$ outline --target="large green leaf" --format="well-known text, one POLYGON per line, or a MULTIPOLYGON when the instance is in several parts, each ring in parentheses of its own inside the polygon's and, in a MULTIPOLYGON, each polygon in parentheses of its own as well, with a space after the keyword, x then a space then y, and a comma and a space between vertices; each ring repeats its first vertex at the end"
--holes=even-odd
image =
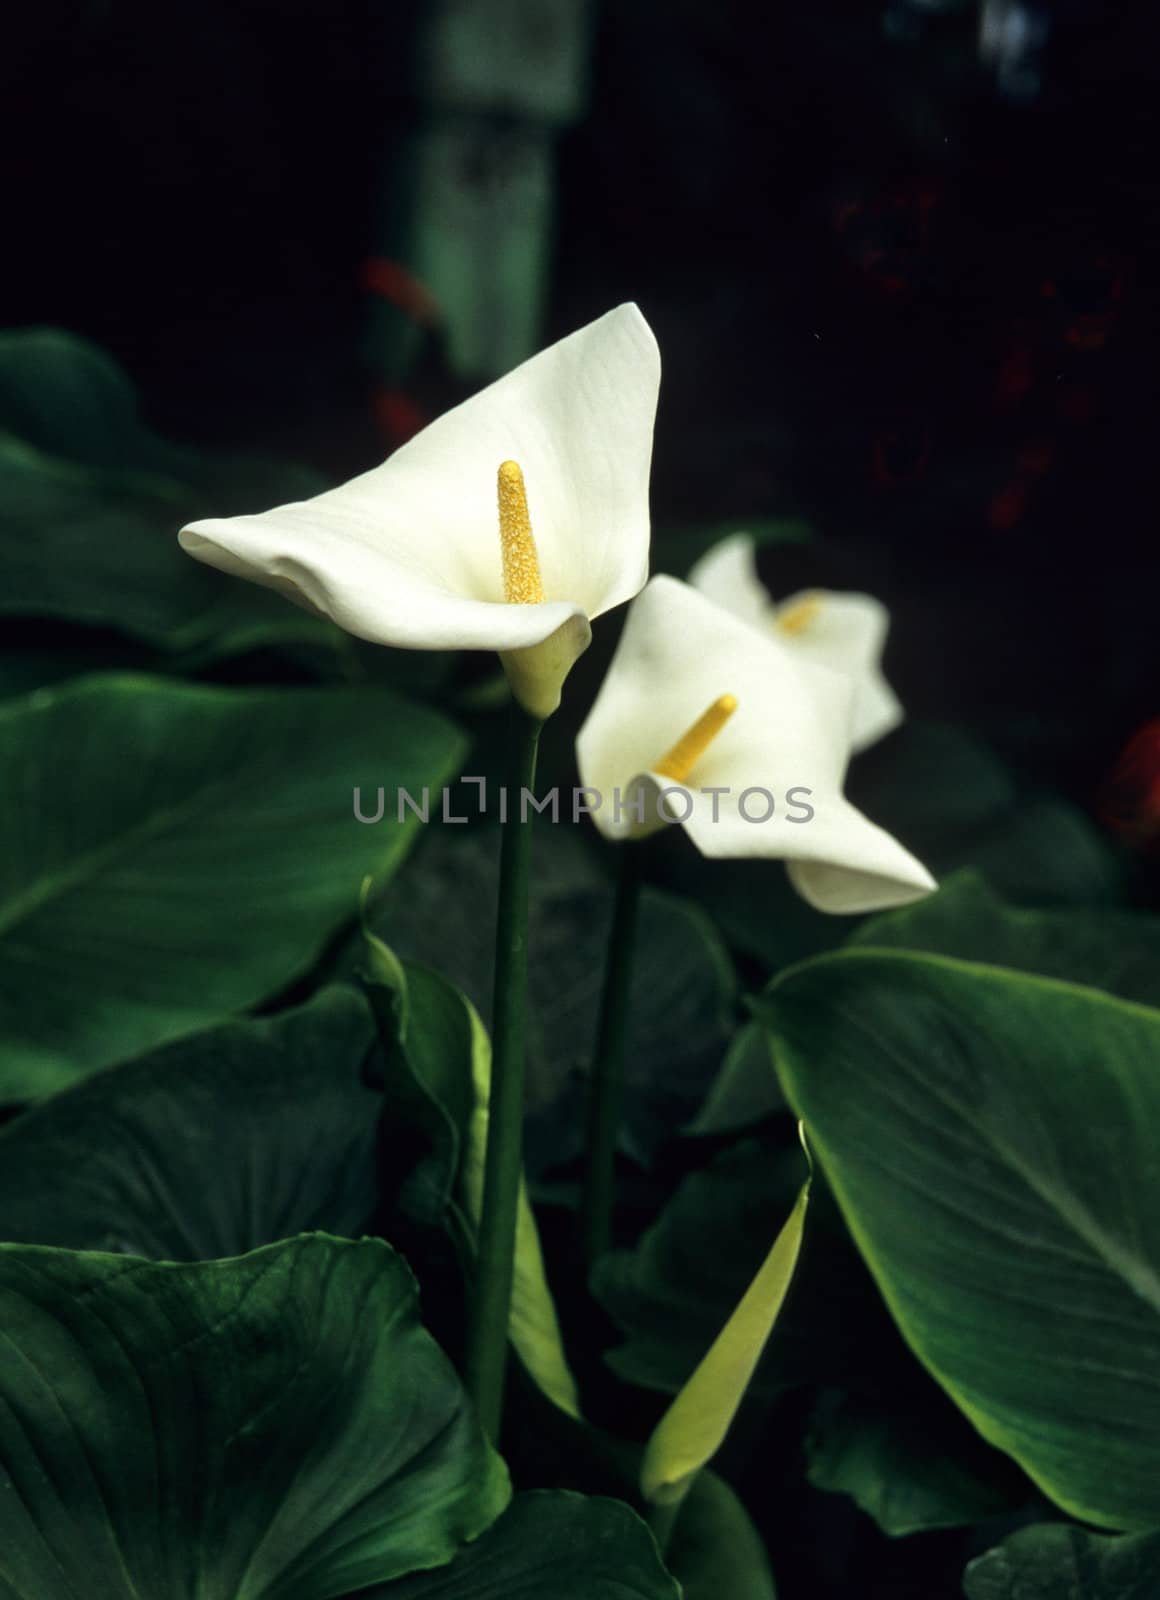
MULTIPOLYGON (((853 761, 847 783, 847 794, 870 818, 900 839, 940 880, 964 868, 976 868, 997 891, 1019 903, 1038 906, 1109 906, 1122 897, 1123 870, 1118 854, 1090 820, 1071 804, 1051 794, 1023 794, 999 759, 965 731, 936 723, 909 723, 853 761)), ((798 960, 835 948, 851 933, 852 919, 817 912, 792 891, 780 862, 710 862, 687 850, 671 852, 668 881, 711 913, 732 945, 773 973, 798 960)))
POLYGON ((966 1600, 1153 1600, 1160 1591, 1160 1533, 1112 1538, 1064 1524, 1042 1524, 1023 1529, 969 1564, 963 1581, 966 1600))
POLYGON ((342 1242, 314 1234, 230 1260, 188 1265, 11 1245, 0 1247, 0 1320, 6 1345, 0 1387, 0 1598, 14 1600, 324 1600, 450 1560, 460 1544, 488 1527, 508 1498, 506 1473, 486 1445, 449 1363, 418 1322, 412 1280, 400 1258, 377 1241, 342 1242))
MULTIPOLYGON (((382 1093, 365 1082, 378 1071, 374 1020, 363 996, 337 986, 277 1018, 229 1022, 95 1075, 35 1107, 0 1132, 0 1238, 18 1242, 117 1251, 158 1259, 197 1260, 231 1256, 314 1229, 349 1237, 375 1230, 405 1249, 420 1275, 438 1266, 441 1250, 429 1230, 443 1224, 454 1241, 470 1242, 471 1197, 463 1193, 465 1217, 456 1209, 463 1159, 479 1138, 471 1072, 480 1048, 478 1022, 460 995, 436 975, 414 967, 405 972, 410 1011, 405 1062, 392 1052, 382 1093)), ((513 1309, 513 1341, 545 1391, 568 1410, 577 1404, 544 1271, 535 1224, 525 1198, 521 1210, 513 1309)))
POLYGON ((867 920, 852 934, 850 945, 908 949, 987 963, 1099 987, 1124 998, 1152 1005, 1160 1004, 1160 918, 1127 911, 1079 908, 1030 911, 1011 906, 976 872, 964 872, 949 879, 937 892, 905 908, 867 920))
POLYGON ((1016 783, 1005 765, 985 743, 962 728, 932 721, 910 719, 884 740, 857 756, 851 765, 848 788, 858 804, 925 857, 944 853, 951 842, 977 838, 1011 811, 1019 798, 1016 783))
POLYGON ((1015 1457, 1044 1491, 1077 1517, 1114 1528, 1146 1529, 1160 1522, 1160 1229, 1153 1130, 1160 1122, 1160 1013, 1091 990, 942 959, 853 950, 809 963, 784 976, 761 1007, 773 1033, 787 1096, 803 1119, 857 1241, 909 1343, 987 1439, 1015 1457))
POLYGON ((741 1500, 725 1480, 708 1468, 697 1475, 682 1505, 666 1555, 667 1564, 680 1581, 683 1600, 776 1600, 776 1591, 766 1549, 741 1500))
POLYGON ((919 1414, 890 1394, 873 1399, 830 1393, 819 1407, 807 1445, 809 1481, 820 1489, 849 1494, 886 1534, 897 1537, 933 1529, 963 1526, 1006 1511, 1010 1503, 1003 1475, 984 1470, 992 1463, 984 1450, 948 1452, 927 1410, 919 1414))
MULTIPOLYGON (((37 1106, 0 1131, 0 1238, 17 1242, 111 1251, 169 1260, 203 1260, 235 1255, 311 1230, 358 1236, 376 1209, 376 1133, 383 1098, 363 1082, 363 1066, 376 1034, 367 1002, 354 991, 336 988, 275 1019, 235 1021, 168 1045, 126 1065, 108 1069, 37 1106)), ((385 1120, 393 1120, 394 1105, 383 1108, 385 1120)))
POLYGON ((53 327, 8 330, 0 335, 0 427, 42 451, 92 465, 116 469, 133 468, 167 473, 177 466, 188 467, 197 457, 164 442, 144 424, 131 380, 102 349, 83 339, 53 327))
MULTIPOLYGON (((575 830, 562 824, 538 829, 531 910, 528 1093, 528 1163, 531 1176, 581 1153, 587 1078, 595 1036, 605 949, 613 896, 597 875, 575 830)), ((642 896, 637 955, 628 1028, 625 1144, 643 1158, 667 1135, 676 1132, 697 1109, 731 1033, 735 982, 727 955, 708 919, 691 903, 646 888, 642 896)), ((373 912, 373 927, 399 955, 444 971, 488 1020, 499 842, 496 828, 430 828, 406 882, 390 884, 373 912)))
POLYGON ((911 721, 852 762, 847 788, 852 800, 911 849, 939 879, 966 866, 980 869, 996 889, 1017 901, 1034 905, 1113 904, 1120 895, 1122 874, 1117 854, 1085 815, 1054 794, 1025 790, 988 746, 963 729, 933 722, 911 721))
POLYGON ((679 1600, 680 1590, 661 1565, 654 1542, 643 1523, 628 1507, 616 1501, 556 1491, 519 1494, 491 1530, 463 1550, 450 1565, 375 1588, 357 1600, 679 1600))
POLYGON ((264 998, 306 970, 341 923, 353 914, 362 875, 397 865, 411 832, 388 808, 384 822, 370 827, 353 819, 352 788, 438 785, 462 754, 460 736, 445 720, 382 691, 226 691, 127 677, 92 678, 0 706, 0 1037, 0 1099, 37 1098, 94 1069, 205 1025, 264 998))
MULTIPOLYGON (((0 700, 56 686, 74 678, 100 671, 132 671, 141 665, 137 649, 127 641, 110 641, 105 634, 71 633, 70 643, 62 642, 55 648, 41 644, 24 648, 13 646, 9 636, 0 652, 0 700)), ((39 632, 41 624, 31 624, 39 632)))
MULTIPOLYGON (((48 456, 15 438, 0 433, 0 558, 6 578, 0 593, 0 614, 10 617, 50 618, 115 629, 160 650, 218 657, 274 644, 305 644, 334 652, 339 645, 335 629, 268 590, 239 582, 194 561, 180 549, 176 535, 182 524, 205 514, 206 495, 181 482, 139 471, 88 466, 48 456)), ((218 506, 231 504, 233 496, 208 497, 218 506)))
MULTIPOLYGON (((820 1487, 848 1491, 890 1533, 897 1516, 930 1518, 922 1526, 945 1526, 975 1519, 980 1505, 1018 1507, 1033 1491, 1011 1461, 988 1447, 907 1350, 849 1236, 821 1174, 816 1174, 800 1259, 787 1297, 750 1386, 757 1410, 789 1389, 822 1389, 841 1402, 845 1416, 871 1427, 888 1395, 895 1452, 888 1463, 876 1440, 817 1438, 811 1474, 820 1487), (938 1488, 922 1502, 919 1495, 933 1484, 938 1488)), ((705 1169, 688 1176, 634 1250, 615 1252, 598 1264, 595 1291, 627 1338, 606 1357, 618 1377, 646 1388, 674 1393, 683 1387, 761 1265, 762 1239, 792 1205, 800 1172, 800 1153, 791 1130, 771 1126, 721 1152, 705 1169)), ((785 1448, 776 1425, 767 1448, 785 1448)))
MULTIPOLYGON (((939 724, 911 721, 853 761, 847 781, 849 795, 871 819, 897 836, 938 875, 962 863, 971 846, 1010 813, 1016 802, 1016 786, 1001 762, 982 744, 961 730, 939 724)), ((824 914, 807 905, 790 886, 782 862, 715 862, 688 851, 673 855, 672 882, 711 911, 731 944, 773 972, 807 956, 835 948, 850 932, 850 918, 824 914)))
MULTIPOLYGON (((614 1251, 597 1266, 594 1283, 598 1297, 628 1338, 608 1355, 611 1367, 625 1380, 673 1395, 684 1386, 757 1274, 771 1240, 793 1207, 801 1181, 801 1150, 793 1136, 783 1142, 772 1130, 722 1151, 707 1167, 687 1177, 633 1251, 614 1251)), ((754 1392, 767 1398, 801 1383, 882 1382, 883 1370, 875 1352, 882 1343, 896 1359, 897 1342, 873 1285, 854 1252, 826 1194, 819 1191, 811 1208, 799 1268, 753 1381, 754 1392)))
POLYGON ((786 1107, 776 1075, 767 1035, 760 1025, 753 1023, 739 1029, 730 1044, 720 1068, 709 1089, 704 1102, 687 1128, 687 1133, 706 1136, 739 1132, 750 1128, 786 1107))
POLYGON ((1124 899, 1124 865, 1121 855, 1080 809, 1052 794, 1022 797, 1009 815, 961 848, 948 849, 944 860, 933 869, 939 877, 964 866, 976 866, 998 890, 1017 902, 1033 906, 1114 906, 1124 899))
POLYGON ((5 572, 0 613, 114 628, 166 651, 221 656, 272 644, 306 644, 329 653, 332 669, 339 635, 326 624, 285 604, 273 593, 240 583, 191 561, 177 546, 176 534, 183 521, 260 510, 278 501, 304 498, 325 486, 298 467, 255 460, 210 457, 167 443, 144 426, 131 382, 103 352, 84 341, 53 329, 30 329, 0 334, 0 560, 5 572))

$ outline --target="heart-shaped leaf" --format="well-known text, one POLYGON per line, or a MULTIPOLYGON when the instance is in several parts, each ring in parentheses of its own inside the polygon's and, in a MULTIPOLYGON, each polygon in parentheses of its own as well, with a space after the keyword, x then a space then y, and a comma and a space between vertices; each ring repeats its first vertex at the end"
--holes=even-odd
POLYGON ((699 1473, 681 1507, 666 1555, 666 1562, 681 1584, 683 1600, 772 1600, 777 1597, 767 1551, 741 1500, 724 1479, 707 1469, 699 1473))
POLYGON ((1039 1486, 1069 1512, 1104 1526, 1144 1531, 1160 1521, 1160 1222, 1154 1130, 1160 1123, 1160 1013, 1092 990, 954 961, 866 950, 820 958, 786 974, 760 1006, 773 1035, 787 1097, 801 1116, 858 1243, 907 1341, 987 1439, 1015 1457, 1039 1486))
POLYGON ((1065 1524, 1045 1524, 1025 1528, 969 1564, 963 1580, 966 1600, 1153 1600, 1160 1591, 1160 1533, 1112 1538, 1065 1524))
POLYGON ((928 1530, 964 1526, 1007 1511, 1011 1502, 1005 1477, 1018 1478, 1016 1471, 994 1473, 993 1462, 1005 1467, 1004 1459, 980 1447, 974 1451, 948 1452, 938 1430, 939 1407, 917 1413, 888 1394, 876 1402, 859 1396, 829 1394, 818 1409, 807 1445, 809 1481, 822 1490, 849 1494, 887 1535, 898 1537, 928 1530))
MULTIPOLYGON (((772 1130, 724 1149, 707 1167, 688 1176, 634 1249, 612 1252, 597 1265, 593 1285, 603 1305, 629 1337, 607 1357, 614 1371, 627 1381, 674 1395, 684 1386, 759 1271, 769 1239, 792 1209, 801 1181, 801 1147, 772 1130)), ((867 1353, 880 1344, 899 1344, 872 1283, 862 1266, 823 1186, 817 1184, 799 1264, 784 1307, 753 1380, 754 1390, 768 1398, 799 1383, 837 1383, 867 1375, 867 1353)), ((873 1383, 882 1381, 881 1364, 870 1362, 873 1383)))
POLYGON ((1024 791, 996 753, 963 729, 933 722, 911 721, 852 762, 847 788, 852 800, 914 852, 939 879, 965 867, 978 868, 999 892, 1028 905, 1090 905, 1114 903, 1120 897, 1122 873, 1117 855, 1094 825, 1075 807, 1051 793, 1024 791))
POLYGON ((275 1019, 235 1021, 167 1045, 133 1062, 101 1072, 27 1112, 0 1132, 0 1236, 8 1241, 125 1253, 166 1260, 206 1260, 235 1255, 311 1230, 358 1236, 376 1209, 376 1134, 383 1098, 363 1082, 363 1066, 376 1034, 366 1002, 355 991, 336 988, 275 1019))
POLYGON ((978 873, 965 871, 952 877, 934 894, 903 909, 867 919, 851 936, 850 945, 908 949, 987 963, 1102 988, 1123 998, 1151 1005, 1160 1004, 1160 918, 1129 911, 1081 908, 1028 911, 1008 904, 978 873))
POLYGON ((450 1565, 375 1588, 356 1600, 680 1600, 680 1590, 661 1565, 652 1537, 640 1519, 625 1505, 613 1500, 558 1491, 519 1494, 488 1533, 464 1549, 450 1565))
POLYGON ((738 1030, 730 1044, 718 1073, 710 1086, 704 1102, 687 1129, 688 1134, 708 1136, 745 1131, 786 1107, 775 1071, 767 1035, 759 1024, 748 1024, 738 1030))
POLYGON ((118 630, 160 650, 218 657, 278 643, 321 647, 333 661, 340 637, 331 626, 287 604, 271 592, 240 584, 191 560, 176 543, 181 524, 203 516, 240 514, 316 493, 326 486, 301 468, 256 460, 211 458, 162 440, 143 425, 132 384, 108 356, 91 344, 53 329, 31 329, 0 334, 0 561, 6 577, 0 592, 0 614, 61 620, 118 630))
MULTIPOLYGON (((531 1178, 581 1153, 587 1078, 595 1037, 604 953, 613 902, 570 825, 539 829, 530 920, 530 970, 527 1161, 531 1178)), ((695 1112, 731 1033, 735 980, 727 954, 708 919, 692 903, 646 888, 641 898, 638 944, 628 1029, 625 1145, 644 1159, 695 1112)), ((494 929, 490 917, 476 914, 474 907, 494 905, 499 845, 497 829, 461 829, 431 828, 406 883, 391 884, 374 909, 372 926, 398 954, 446 973, 488 1019, 494 929)))
POLYGON ((0 1037, 0 1100, 41 1097, 90 1071, 201 1027, 261 1000, 307 970, 327 940, 356 909, 358 884, 367 872, 388 872, 401 858, 413 825, 397 823, 393 807, 375 827, 356 822, 351 802, 354 786, 417 789, 448 777, 463 748, 457 731, 440 717, 383 691, 228 691, 129 677, 93 678, 0 706, 0 1037))
MULTIPOLYGON (((870 818, 902 841, 939 879, 965 868, 976 868, 997 891, 1019 903, 1038 906, 1113 906, 1122 896, 1122 866, 1115 850, 1090 820, 1074 806, 1051 794, 1022 795, 1000 759, 962 730, 934 723, 910 722, 852 761, 847 784, 848 795, 870 818)), ((708 862, 691 852, 673 853, 667 881, 711 913, 733 946, 760 962, 769 973, 836 947, 850 934, 851 920, 818 913, 792 891, 780 862, 708 862)))
POLYGON ((450 1365, 418 1322, 412 1280, 400 1258, 378 1241, 342 1242, 314 1234, 230 1260, 188 1265, 12 1245, 0 1246, 0 1317, 6 1352, 0 1367, 0 1598, 6 1600, 124 1600, 324 1600, 445 1562, 493 1521, 508 1499, 506 1472, 487 1446, 450 1365))
POLYGON ((193 562, 178 546, 176 533, 206 502, 187 485, 150 474, 86 466, 51 457, 0 433, 0 557, 5 573, 0 612, 9 617, 49 618, 118 630, 160 650, 222 656, 265 645, 294 642, 333 648, 333 634, 327 625, 268 591, 245 587, 193 562))

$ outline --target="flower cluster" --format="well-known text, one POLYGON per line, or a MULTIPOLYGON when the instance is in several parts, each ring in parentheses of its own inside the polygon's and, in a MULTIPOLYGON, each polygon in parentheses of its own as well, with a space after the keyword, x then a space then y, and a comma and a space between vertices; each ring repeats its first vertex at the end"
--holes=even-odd
POLYGON ((890 730, 902 716, 879 665, 889 618, 870 596, 811 592, 775 605, 757 578, 752 540, 739 532, 701 559, 687 583, 648 575, 650 459, 660 374, 657 344, 639 309, 626 304, 566 338, 436 421, 379 467, 328 493, 258 515, 194 523, 179 535, 185 549, 201 561, 276 589, 364 640, 412 649, 486 649, 498 651, 517 701, 536 719, 556 710, 566 676, 591 639, 591 620, 631 600, 617 654, 576 743, 581 783, 599 791, 637 791, 651 803, 594 813, 593 822, 610 838, 623 840, 677 821, 706 857, 780 857, 798 893, 820 910, 853 913, 906 903, 935 887, 924 866, 845 799, 843 784, 850 755, 890 730), (776 813, 759 827, 738 806, 746 790, 783 788, 787 782, 807 789, 813 814, 803 827, 776 813))

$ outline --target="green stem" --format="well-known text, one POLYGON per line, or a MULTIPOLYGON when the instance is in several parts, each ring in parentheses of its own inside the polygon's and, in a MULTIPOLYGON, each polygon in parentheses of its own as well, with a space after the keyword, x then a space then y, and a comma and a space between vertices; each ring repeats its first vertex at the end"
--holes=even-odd
POLYGON ((683 1504, 683 1497, 677 1500, 663 1503, 653 1502, 648 1506, 647 1515, 648 1524, 652 1532, 663 1560, 667 1555, 672 1538, 683 1504))
POLYGON ((522 1156, 528 942, 528 904, 533 811, 522 804, 523 790, 533 792, 540 722, 513 705, 509 733, 509 757, 506 788, 507 812, 502 832, 495 952, 493 1019, 493 1059, 482 1207, 478 1237, 478 1262, 467 1357, 467 1382, 488 1439, 498 1443, 503 1405, 522 1156))
POLYGON ((587 1162, 582 1208, 583 1247, 589 1267, 611 1246, 616 1147, 621 1120, 628 1012, 632 980, 639 887, 638 847, 631 842, 621 846, 621 860, 612 926, 610 934, 590 1090, 587 1135, 587 1162))

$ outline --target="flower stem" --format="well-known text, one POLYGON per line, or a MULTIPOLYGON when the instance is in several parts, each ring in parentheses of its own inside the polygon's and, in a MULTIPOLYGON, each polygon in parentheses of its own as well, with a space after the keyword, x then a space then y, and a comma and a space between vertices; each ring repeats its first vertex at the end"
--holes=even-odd
POLYGON ((467 1382, 488 1439, 498 1443, 503 1405, 522 1155, 528 941, 528 904, 533 812, 523 805, 523 790, 533 791, 541 723, 513 704, 509 732, 506 817, 503 823, 496 930, 493 1014, 493 1063, 476 1281, 473 1296, 467 1360, 467 1382))
POLYGON ((621 1117, 629 999, 631 990, 639 887, 638 848, 631 843, 620 846, 621 858, 612 926, 609 940, 589 1100, 587 1139, 587 1163, 582 1208, 583 1247, 590 1268, 611 1244, 616 1147, 621 1117))
POLYGON ((663 1503, 654 1502, 648 1506, 647 1521, 658 1547, 662 1560, 667 1556, 672 1537, 683 1505, 683 1498, 663 1503))

